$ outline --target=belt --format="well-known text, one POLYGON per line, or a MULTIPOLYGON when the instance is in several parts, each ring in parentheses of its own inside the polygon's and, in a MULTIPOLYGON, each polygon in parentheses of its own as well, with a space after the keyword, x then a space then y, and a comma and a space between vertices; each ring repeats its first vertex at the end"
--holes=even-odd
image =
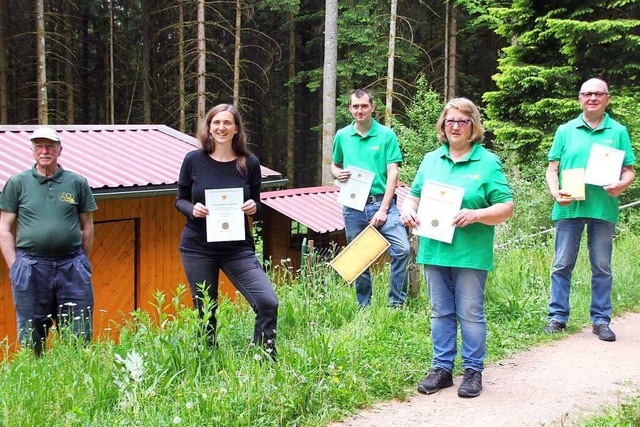
POLYGON ((39 255, 29 251, 22 249, 17 249, 16 253, 23 256, 27 258, 33 258, 41 260, 52 261, 62 261, 74 258, 83 253, 81 247, 77 247, 79 248, 74 249, 71 253, 62 255, 39 255))
MULTIPOLYGON (((367 198, 366 203, 369 204, 380 202, 384 199, 384 194, 380 195, 369 195, 367 198)), ((395 201, 397 197, 394 193, 394 195, 392 201, 395 201)))

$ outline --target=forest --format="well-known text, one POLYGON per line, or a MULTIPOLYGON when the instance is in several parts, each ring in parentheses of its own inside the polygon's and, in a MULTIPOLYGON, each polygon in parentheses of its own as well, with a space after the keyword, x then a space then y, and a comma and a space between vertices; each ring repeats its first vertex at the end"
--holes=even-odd
MULTIPOLYGON (((579 114, 577 94, 581 82, 592 76, 607 80, 612 94, 610 112, 629 129, 636 149, 640 139, 640 2, 629 0, 339 0, 8 0, 0 2, 0 124, 164 124, 194 136, 203 113, 218 102, 231 102, 241 108, 252 148, 264 165, 283 173, 292 187, 324 185, 321 168, 330 138, 323 138, 323 126, 330 122, 336 130, 351 121, 346 107, 351 89, 367 88, 374 94, 378 120, 418 131, 436 111, 424 111, 424 121, 418 112, 425 93, 432 93, 440 103, 454 96, 466 96, 480 105, 488 133, 485 143, 522 177, 539 172, 557 125, 579 114), (327 77, 332 77, 335 88, 326 85, 327 77)), ((427 147, 437 142, 417 139, 418 146, 427 147)), ((414 156, 422 156, 425 150, 418 147, 414 156)))

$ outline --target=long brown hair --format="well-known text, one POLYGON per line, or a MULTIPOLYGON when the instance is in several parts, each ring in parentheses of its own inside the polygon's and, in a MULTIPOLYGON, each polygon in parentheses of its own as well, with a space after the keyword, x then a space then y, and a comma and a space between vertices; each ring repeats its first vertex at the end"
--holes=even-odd
POLYGON ((236 107, 230 104, 221 103, 215 106, 208 111, 205 122, 197 135, 197 139, 200 141, 203 151, 208 154, 214 153, 215 145, 210 132, 210 128, 213 117, 220 112, 227 111, 233 115, 237 132, 233 137, 231 146, 234 152, 237 156, 237 165, 238 171, 246 175, 247 173, 247 158, 251 153, 248 147, 242 119, 236 107))

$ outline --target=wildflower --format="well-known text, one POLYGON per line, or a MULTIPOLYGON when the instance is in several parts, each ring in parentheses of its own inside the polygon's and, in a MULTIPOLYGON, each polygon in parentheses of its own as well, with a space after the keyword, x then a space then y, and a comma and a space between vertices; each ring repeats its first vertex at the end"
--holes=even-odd
POLYGON ((74 307, 78 304, 71 302, 67 302, 63 304, 70 307, 74 307))
POLYGON ((259 354, 255 354, 254 357, 255 360, 261 360, 261 355, 259 354))
POLYGON ((179 416, 175 416, 173 419, 173 424, 180 424, 182 422, 182 418, 179 416))
POLYGON ((187 404, 185 405, 187 409, 191 409, 194 405, 193 402, 189 402, 191 401, 185 403, 187 404))

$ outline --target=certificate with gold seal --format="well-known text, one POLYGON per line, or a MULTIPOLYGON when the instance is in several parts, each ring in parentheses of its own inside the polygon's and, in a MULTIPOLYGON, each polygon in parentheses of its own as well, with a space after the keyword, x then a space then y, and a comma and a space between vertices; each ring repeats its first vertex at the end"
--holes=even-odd
POLYGON ((453 222, 454 217, 460 211, 464 193, 464 188, 444 184, 428 180, 424 182, 417 214, 418 218, 420 222, 420 226, 413 229, 413 233, 417 235, 448 243, 452 242, 455 229, 453 222))
POLYGON ((364 169, 353 166, 349 166, 345 168, 351 172, 349 179, 344 183, 340 183, 341 188, 337 200, 338 203, 351 208, 361 211, 363 211, 375 177, 375 173, 364 169))
POLYGON ((205 190, 205 203, 209 211, 206 220, 207 242, 241 241, 245 239, 245 227, 244 214, 241 209, 244 199, 243 188, 228 188, 226 189, 213 189, 205 190))

